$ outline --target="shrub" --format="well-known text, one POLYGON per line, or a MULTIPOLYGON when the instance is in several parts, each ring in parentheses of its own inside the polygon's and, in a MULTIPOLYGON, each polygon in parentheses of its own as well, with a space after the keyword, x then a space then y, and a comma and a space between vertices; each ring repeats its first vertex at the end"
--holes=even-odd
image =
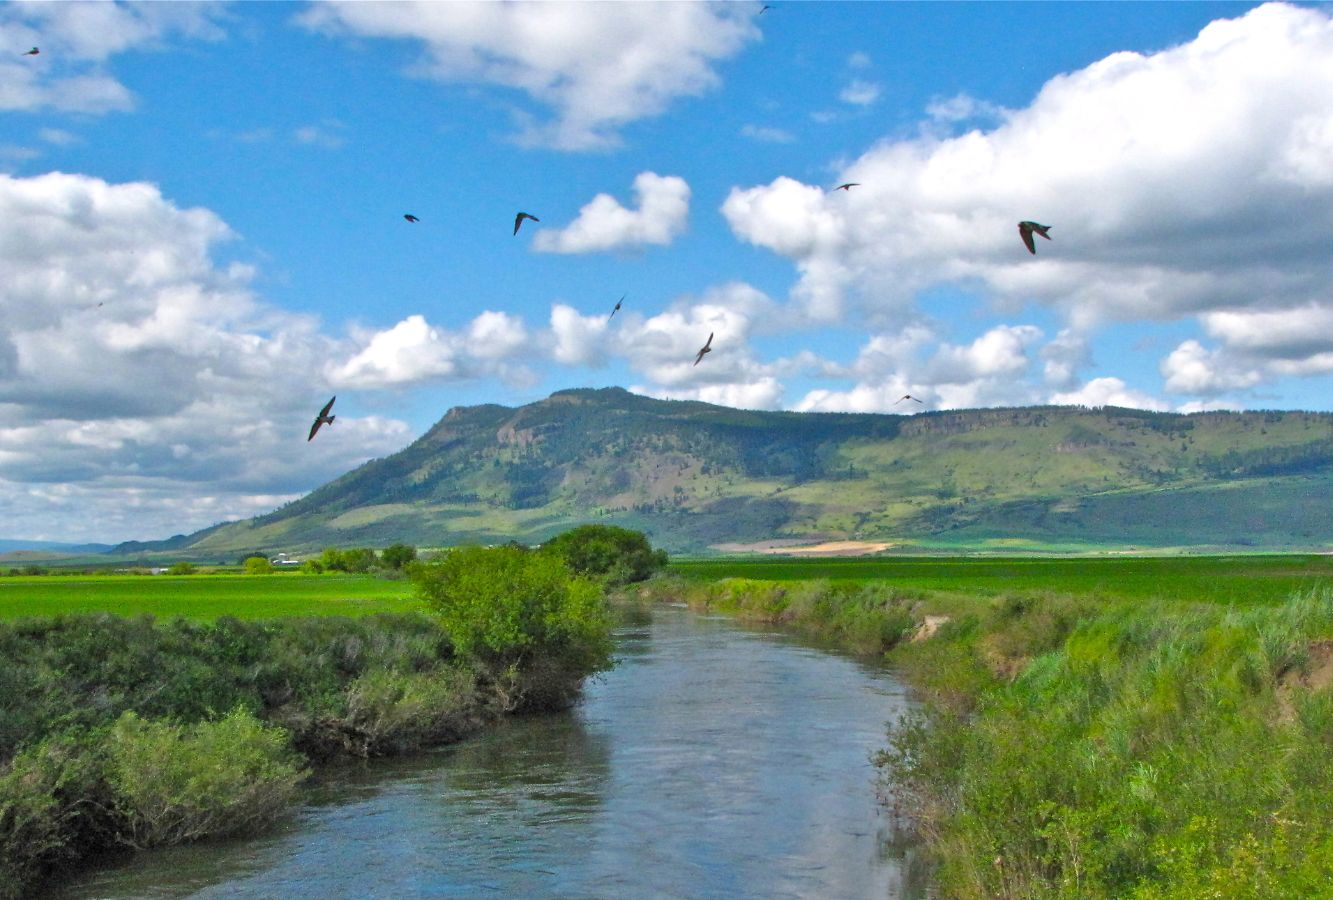
POLYGON ((248 575, 264 575, 273 573, 273 566, 268 558, 260 556, 253 556, 248 558, 244 562, 244 572, 248 575))
POLYGON ((572 575, 560 558, 503 547, 487 548, 470 547, 451 550, 413 569, 413 577, 421 594, 435 609, 456 650, 480 663, 500 687, 506 709, 525 707, 524 674, 538 658, 578 679, 611 666, 610 619, 601 589, 594 581, 572 575))
POLYGON ((191 563, 187 561, 183 561, 172 564, 167 570, 167 574, 180 576, 183 575, 192 575, 197 573, 197 568, 191 563))
POLYGON ((645 535, 640 532, 609 525, 590 524, 577 527, 561 534, 542 545, 541 551, 559 556, 575 574, 605 577, 610 584, 623 584, 645 580, 656 570, 667 565, 667 553, 661 550, 654 552, 645 535))
POLYGON ((131 711, 124 712, 111 729, 108 742, 108 777, 125 824, 119 839, 136 848, 173 844, 209 836, 230 834, 262 826, 287 810, 297 785, 307 774, 290 748, 286 731, 261 723, 249 712, 239 708, 216 722, 202 722, 187 726, 143 719, 131 711))

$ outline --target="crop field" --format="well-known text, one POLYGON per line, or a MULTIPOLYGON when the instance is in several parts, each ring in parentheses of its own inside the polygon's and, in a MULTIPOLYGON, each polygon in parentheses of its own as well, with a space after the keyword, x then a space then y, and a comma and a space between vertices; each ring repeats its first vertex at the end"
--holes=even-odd
POLYGON ((1045 592, 1097 597, 1146 600, 1155 599, 1245 604, 1280 603, 1296 593, 1320 586, 1333 586, 1333 555, 1252 555, 1181 557, 1051 558, 1014 557, 1004 558, 906 557, 799 559, 782 558, 673 560, 668 570, 689 579, 709 581, 730 577, 777 581, 823 579, 862 581, 883 580, 902 588, 984 596, 1013 592, 1045 592))
POLYGON ((105 612, 123 616, 150 614, 160 618, 181 617, 208 621, 226 615, 241 619, 262 619, 292 616, 351 615, 416 610, 422 607, 409 582, 388 580, 366 575, 305 575, 284 573, 276 575, 106 576, 45 576, 0 578, 0 619, 76 613, 105 612))

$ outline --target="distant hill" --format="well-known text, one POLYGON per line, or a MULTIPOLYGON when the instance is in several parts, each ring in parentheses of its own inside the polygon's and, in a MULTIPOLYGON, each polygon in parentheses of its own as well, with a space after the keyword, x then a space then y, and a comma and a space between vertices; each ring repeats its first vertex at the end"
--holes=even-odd
POLYGON ((78 544, 48 541, 14 540, 0 540, 0 555, 26 551, 55 551, 61 555, 83 555, 108 553, 113 550, 113 545, 96 543, 78 544))
POLYGON ((1011 549, 1202 547, 1225 549, 1325 548, 1333 544, 1333 414, 1301 412, 1165 414, 1118 408, 1039 407, 920 413, 916 416, 744 411, 695 402, 657 400, 614 389, 562 391, 520 409, 489 405, 454 409, 405 450, 358 468, 271 514, 170 541, 184 552, 218 554, 409 542, 429 547, 464 542, 539 541, 579 522, 602 521, 642 529, 671 551, 701 551, 718 544, 782 539, 886 541, 900 546, 1011 549))

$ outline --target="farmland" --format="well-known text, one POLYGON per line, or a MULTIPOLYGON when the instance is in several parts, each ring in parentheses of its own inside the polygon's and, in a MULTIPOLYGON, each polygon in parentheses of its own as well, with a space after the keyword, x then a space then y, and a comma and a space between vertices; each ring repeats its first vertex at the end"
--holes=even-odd
POLYGON ((1297 555, 1180 556, 1071 558, 1011 557, 897 557, 806 559, 690 559, 673 561, 669 571, 691 581, 714 581, 725 578, 742 578, 769 581, 843 580, 860 582, 881 581, 897 589, 987 597, 1016 592, 1067 594, 1095 599, 1160 600, 1246 604, 1272 604, 1333 578, 1333 555, 1297 555))
POLYGON ((180 617, 208 622, 224 615, 249 620, 318 615, 357 616, 381 612, 409 612, 423 608, 407 581, 394 581, 367 575, 318 575, 284 574, 267 576, 221 574, 213 575, 170 576, 88 575, 13 577, 0 578, 0 619, 65 614, 103 612, 123 616, 149 614, 159 618, 180 617))

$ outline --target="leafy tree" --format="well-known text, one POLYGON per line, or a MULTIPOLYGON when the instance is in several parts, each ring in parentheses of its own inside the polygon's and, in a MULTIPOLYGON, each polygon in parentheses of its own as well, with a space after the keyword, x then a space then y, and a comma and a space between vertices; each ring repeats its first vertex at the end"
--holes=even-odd
POLYGON ((246 559, 244 563, 244 572, 248 575, 260 575, 271 574, 274 568, 268 558, 260 556, 253 556, 246 559))
POLYGON ((609 525, 589 524, 574 528, 555 537, 542 546, 542 551, 562 558, 574 573, 605 577, 610 584, 623 584, 647 579, 655 570, 667 565, 667 553, 662 550, 654 551, 645 535, 640 532, 609 525))
POLYGON ((378 556, 372 548, 354 548, 342 552, 342 556, 346 571, 350 573, 362 574, 378 567, 380 561, 378 556))
POLYGON ((381 565, 391 569, 398 570, 402 569, 417 558, 417 552, 415 547, 401 543, 396 543, 385 548, 380 554, 381 565))
POLYGON ((167 570, 167 575, 192 575, 197 573, 197 568, 191 563, 187 561, 183 561, 172 564, 167 570))

